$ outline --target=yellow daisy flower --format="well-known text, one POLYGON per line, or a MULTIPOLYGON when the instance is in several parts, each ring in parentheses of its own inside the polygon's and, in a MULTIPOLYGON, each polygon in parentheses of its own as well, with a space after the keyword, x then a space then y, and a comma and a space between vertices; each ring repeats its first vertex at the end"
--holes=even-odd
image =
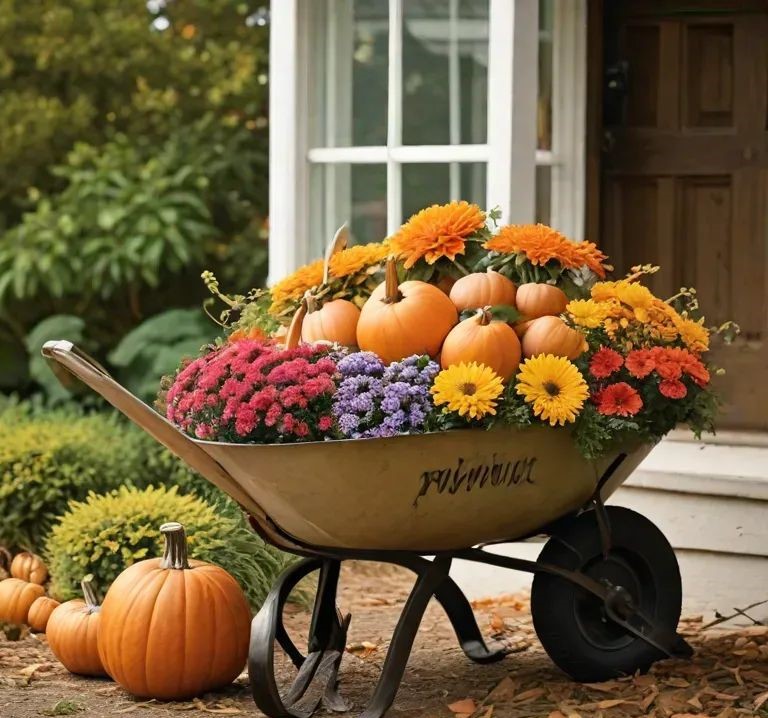
POLYGON ((576 417, 582 408, 589 393, 587 384, 577 367, 567 358, 546 354, 542 354, 527 359, 522 365, 517 377, 518 383, 515 391, 528 403, 532 405, 534 414, 553 426, 575 421, 576 417))
POLYGON ((445 405, 444 412, 456 412, 461 416, 467 416, 473 419, 480 419, 489 414, 496 415, 496 402, 503 392, 503 384, 501 379, 491 368, 477 362, 467 363, 462 362, 441 371, 435 378, 431 391, 436 406, 445 405))
POLYGON ((571 300, 566 307, 566 311, 571 317, 573 321, 576 325, 588 328, 595 328, 599 327, 609 314, 610 309, 605 303, 601 303, 590 300, 571 300))

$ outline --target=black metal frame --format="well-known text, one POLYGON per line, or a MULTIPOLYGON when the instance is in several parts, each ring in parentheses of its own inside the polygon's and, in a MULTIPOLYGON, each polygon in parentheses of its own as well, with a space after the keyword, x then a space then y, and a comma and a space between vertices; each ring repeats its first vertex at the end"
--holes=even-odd
MULTIPOLYGON (((657 625, 652 618, 641 612, 626 589, 558 566, 490 553, 480 547, 436 553, 431 561, 413 552, 342 550, 299 546, 297 552, 308 557, 287 570, 280 576, 252 624, 249 667, 253 697, 259 709, 272 718, 308 718, 321 705, 334 712, 344 712, 348 708, 338 692, 338 671, 345 648, 350 615, 342 616, 335 605, 341 562, 349 559, 385 562, 409 568, 418 576, 397 623, 374 693, 360 718, 381 718, 392 704, 402 679, 415 637, 429 600, 434 596, 448 615, 462 650, 469 659, 481 664, 499 661, 508 653, 503 647, 488 647, 482 636, 467 598, 448 574, 452 559, 457 558, 532 573, 543 572, 558 576, 580 587, 602 601, 607 617, 669 657, 691 657, 692 649, 680 635, 657 625), (315 570, 320 573, 309 634, 307 657, 302 655, 290 638, 283 623, 283 609, 290 593, 300 580, 315 570), (285 694, 280 694, 274 671, 275 640, 299 671, 285 694)), ((610 521, 601 498, 601 489, 625 457, 621 455, 604 473, 588 506, 594 510, 603 553, 607 557, 611 547, 610 521)), ((556 535, 559 522, 541 532, 556 535)), ((295 539, 285 537, 294 546, 295 539)))

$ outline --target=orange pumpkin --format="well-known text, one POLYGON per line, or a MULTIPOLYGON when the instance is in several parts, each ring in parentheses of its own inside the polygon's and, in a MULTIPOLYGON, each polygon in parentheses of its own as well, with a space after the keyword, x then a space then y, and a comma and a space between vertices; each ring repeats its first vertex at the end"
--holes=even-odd
POLYGON ((77 599, 66 602, 55 608, 49 617, 46 629, 46 636, 51 650, 64 667, 72 673, 87 676, 104 676, 106 672, 99 656, 97 639, 100 625, 100 607, 89 578, 85 578, 81 583, 84 600, 77 599))
POLYGON ((517 288, 511 280, 497 272, 488 268, 487 272, 478 272, 467 275, 456 281, 450 292, 450 298, 459 311, 497 305, 515 306, 517 288))
POLYGON ((163 559, 149 559, 134 564, 123 571, 111 586, 103 603, 99 639, 99 650, 107 671, 121 686, 134 695, 165 700, 186 699, 228 685, 238 676, 245 664, 248 651, 251 615, 245 596, 234 578, 221 568, 199 561, 188 561, 184 527, 177 523, 167 523, 160 528, 167 540, 163 559))
POLYGON ((548 315, 559 315, 564 311, 569 300, 563 291, 556 287, 548 284, 528 283, 518 287, 516 296, 517 308, 528 320, 548 315))
POLYGON ((523 356, 529 357, 541 354, 548 354, 575 359, 586 349, 585 339, 581 333, 567 326, 559 317, 545 316, 533 320, 524 335, 522 341, 523 356))
POLYGON ((441 355, 441 364, 443 368, 463 362, 478 362, 490 367, 506 382, 514 375, 519 365, 521 356, 521 347, 515 331, 504 321, 493 321, 488 306, 476 315, 461 322, 450 331, 443 344, 441 355))
POLYGON ((34 631, 45 632, 49 620, 52 612, 61 604, 54 599, 45 596, 41 596, 34 601, 28 612, 27 623, 34 631))
POLYGON ((377 287, 362 308, 357 328, 357 344, 361 350, 375 352, 386 364, 416 354, 427 354, 433 357, 437 355, 445 338, 458 321, 457 310, 448 296, 435 286, 419 281, 408 281, 398 284, 396 264, 394 258, 387 261, 385 282, 377 287))
POLYGON ((46 566, 42 559, 38 555, 28 552, 21 552, 15 556, 11 564, 11 575, 16 578, 41 585, 45 584, 48 577, 48 571, 46 566))
POLYGON ((535 320, 529 320, 527 321, 518 322, 513 325, 513 328, 518 338, 522 340, 526 332, 531 325, 535 320))
POLYGON ((45 594, 41 585, 27 582, 17 578, 8 578, 0 582, 0 623, 22 624, 26 622, 30 608, 36 599, 45 594))
POLYGON ((342 299, 336 299, 319 306, 313 298, 309 296, 307 311, 303 319, 301 334, 302 341, 309 343, 326 341, 339 344, 343 346, 352 347, 357 346, 356 331, 360 313, 360 309, 350 301, 342 299))

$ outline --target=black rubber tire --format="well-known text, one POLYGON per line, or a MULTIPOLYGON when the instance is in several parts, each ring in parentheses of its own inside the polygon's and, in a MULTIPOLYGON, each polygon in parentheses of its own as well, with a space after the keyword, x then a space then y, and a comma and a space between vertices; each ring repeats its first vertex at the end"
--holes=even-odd
MULTIPOLYGON (((604 577, 627 588, 646 615, 670 630, 676 629, 680 617, 682 594, 680 573, 674 551, 660 530, 644 516, 623 507, 609 506, 607 510, 612 536, 612 548, 607 561, 603 558, 597 521, 593 511, 584 512, 566 524, 546 542, 538 561, 573 570, 581 570, 596 578, 604 577)), ((543 647, 556 665, 575 680, 582 682, 596 682, 647 671, 654 662, 665 657, 659 650, 626 631, 606 617, 600 600, 569 581, 547 573, 536 573, 532 585, 531 608, 534 627, 543 647)))

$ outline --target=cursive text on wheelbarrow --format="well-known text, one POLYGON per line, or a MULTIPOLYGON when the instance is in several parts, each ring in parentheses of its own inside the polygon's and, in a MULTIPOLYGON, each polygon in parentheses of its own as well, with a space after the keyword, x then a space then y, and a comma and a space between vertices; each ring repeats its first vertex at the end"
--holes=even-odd
POLYGON ((513 461, 497 461, 496 454, 492 454, 492 462, 465 466, 465 459, 459 458, 455 467, 424 471, 420 477, 420 489, 413 502, 414 508, 418 503, 419 499, 427 495, 432 486, 438 494, 446 493, 453 495, 463 488, 468 492, 486 487, 515 486, 525 483, 534 483, 533 472, 537 457, 528 457, 513 461))

